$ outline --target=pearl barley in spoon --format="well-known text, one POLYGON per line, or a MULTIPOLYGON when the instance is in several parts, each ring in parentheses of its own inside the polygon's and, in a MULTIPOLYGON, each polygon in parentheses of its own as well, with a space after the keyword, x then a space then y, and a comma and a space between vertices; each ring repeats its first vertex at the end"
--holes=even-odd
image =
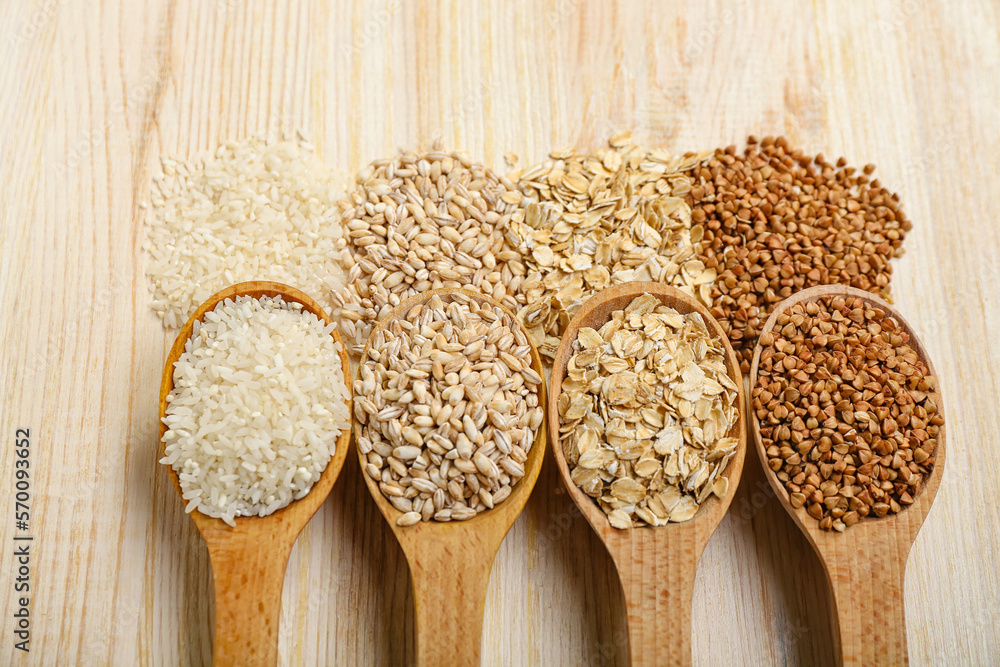
MULTIPOLYGON (((908 663, 903 588, 907 556, 933 501, 943 475, 945 452, 944 424, 939 427, 933 468, 910 506, 881 518, 864 518, 841 532, 822 530, 817 520, 808 514, 805 506, 793 507, 788 491, 769 466, 756 410, 751 410, 753 439, 766 476, 782 505, 811 544, 822 562, 832 593, 834 640, 838 664, 849 665, 904 664, 908 663)), ((929 357, 913 330, 897 310, 873 294, 846 286, 818 286, 801 291, 777 305, 761 331, 774 332, 778 317, 797 304, 806 304, 827 297, 854 297, 884 311, 887 317, 893 318, 910 338, 909 345, 927 366, 929 376, 937 377, 929 357)), ((763 345, 757 344, 751 369, 751 392, 756 391, 763 345)), ((943 407, 938 389, 929 394, 943 416, 943 407)))
MULTIPOLYGON (((533 443, 523 464, 524 475, 512 488, 509 496, 493 507, 463 521, 418 521, 412 525, 399 525, 404 514, 387 499, 365 468, 369 463, 359 445, 358 452, 363 478, 377 506, 394 533, 409 563, 414 595, 417 664, 421 666, 471 666, 480 664, 481 642, 485 599, 491 569, 498 547, 523 508, 536 482, 544 456, 546 436, 543 420, 538 426, 533 443)), ((447 304, 457 295, 499 308, 494 300, 470 291, 445 288, 433 290, 405 299, 373 329, 363 353, 358 378, 361 383, 361 370, 378 335, 396 319, 405 318, 412 308, 426 303, 436 296, 447 304)), ((542 378, 538 386, 538 406, 545 406, 544 376, 539 355, 529 340, 532 370, 542 378)), ((360 421, 355 419, 356 439, 360 442, 364 432, 360 421)))
MULTIPOLYGON (((345 461, 351 432, 347 426, 337 439, 334 454, 319 478, 305 496, 266 516, 251 516, 235 518, 235 527, 195 510, 191 516, 208 547, 214 580, 215 604, 215 625, 213 662, 216 666, 235 665, 254 665, 269 666, 277 664, 277 636, 282 585, 289 554, 298 535, 329 494, 345 461)), ((244 296, 256 298, 281 296, 284 301, 302 303, 304 311, 310 312, 329 325, 331 321, 318 304, 301 291, 279 283, 252 280, 219 291, 201 305, 180 331, 165 363, 159 403, 161 455, 164 449, 163 438, 166 428, 163 419, 167 410, 167 399, 174 386, 173 374, 174 364, 181 356, 195 323, 224 300, 244 296)), ((350 388, 350 365, 345 349, 341 343, 340 354, 345 385, 350 388)), ((180 497, 182 492, 178 476, 172 466, 165 466, 180 497)), ((339 334, 335 329, 331 335, 339 343, 339 334)), ((348 397, 348 413, 352 414, 352 406, 348 397)))
POLYGON ((616 566, 625 598, 631 665, 686 665, 691 663, 691 613, 694 583, 698 562, 706 544, 725 514, 738 487, 746 450, 746 430, 744 388, 738 360, 723 330, 703 305, 677 288, 654 282, 635 282, 611 286, 585 302, 565 331, 553 364, 547 417, 554 456, 564 483, 569 493, 609 552, 616 566), (559 399, 568 362, 573 353, 573 344, 581 327, 599 328, 611 318, 612 312, 625 309, 635 298, 647 293, 682 314, 697 312, 701 314, 711 335, 722 343, 728 375, 737 386, 736 408, 739 416, 728 435, 739 440, 737 448, 722 475, 728 479, 728 489, 721 498, 710 495, 700 506, 691 520, 658 527, 613 528, 603 510, 574 483, 559 439, 560 429, 559 399))

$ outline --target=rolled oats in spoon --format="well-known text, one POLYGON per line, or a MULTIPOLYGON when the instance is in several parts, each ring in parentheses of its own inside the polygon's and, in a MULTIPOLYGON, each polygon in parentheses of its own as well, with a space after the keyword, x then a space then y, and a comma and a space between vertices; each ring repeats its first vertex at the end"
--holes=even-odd
POLYGON ((573 482, 598 503, 616 529, 639 525, 659 526, 691 519, 709 494, 726 495, 729 480, 721 474, 738 447, 738 439, 727 435, 738 418, 737 387, 727 372, 722 341, 712 337, 698 312, 681 314, 647 293, 634 299, 625 309, 613 312, 610 320, 598 330, 585 327, 580 329, 559 398, 563 450, 569 465, 573 482))

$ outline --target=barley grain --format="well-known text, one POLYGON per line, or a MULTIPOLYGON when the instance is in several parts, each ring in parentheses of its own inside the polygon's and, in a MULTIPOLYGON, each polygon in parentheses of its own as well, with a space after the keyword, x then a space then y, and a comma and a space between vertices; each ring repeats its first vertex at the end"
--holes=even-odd
POLYGON ((543 411, 539 403, 542 376, 532 368, 531 346, 510 346, 515 340, 528 340, 513 315, 473 294, 458 292, 445 296, 435 295, 378 329, 372 337, 353 388, 356 393, 372 403, 372 409, 357 412, 362 429, 358 448, 369 450, 365 470, 397 509, 410 511, 405 526, 420 520, 463 521, 504 501, 525 473, 524 463, 542 425, 543 411), (396 500, 404 497, 410 505, 396 500))

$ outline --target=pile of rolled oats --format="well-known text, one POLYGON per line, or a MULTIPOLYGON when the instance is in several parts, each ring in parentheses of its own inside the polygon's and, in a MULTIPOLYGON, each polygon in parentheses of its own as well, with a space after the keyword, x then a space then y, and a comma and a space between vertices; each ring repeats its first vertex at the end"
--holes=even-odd
POLYGON ((691 208, 683 198, 691 190, 688 172, 704 161, 709 154, 688 154, 676 157, 660 149, 646 150, 634 144, 629 133, 618 133, 609 139, 609 147, 588 155, 569 150, 554 151, 544 163, 509 174, 523 193, 524 216, 512 221, 508 234, 522 255, 527 272, 518 289, 524 300, 518 314, 542 355, 551 360, 569 321, 586 299, 609 285, 633 281, 655 281, 673 285, 707 304, 716 273, 697 258, 703 228, 692 224, 691 208))
POLYGON ((353 354, 360 354, 372 324, 409 296, 443 287, 470 287, 490 296, 515 313, 525 302, 518 290, 527 272, 519 251, 510 241, 511 224, 520 224, 525 213, 519 204, 522 197, 513 184, 460 152, 446 153, 438 151, 420 155, 406 151, 394 158, 377 160, 358 174, 355 188, 339 205, 348 240, 345 262, 348 274, 347 287, 334 297, 346 343, 353 354))
POLYGON ((394 507, 403 513, 396 522, 404 526, 433 519, 438 521, 467 520, 505 500, 525 473, 524 465, 544 417, 540 399, 542 377, 532 366, 532 352, 525 333, 508 311, 458 291, 445 297, 435 295, 377 330, 361 363, 359 379, 355 383, 355 415, 362 428, 357 444, 366 461, 365 469, 394 507))
POLYGON ((727 372, 723 342, 710 334, 700 313, 681 314, 648 294, 635 298, 624 310, 615 311, 601 329, 581 328, 568 363, 559 401, 561 443, 575 484, 596 500, 616 529, 641 525, 660 526, 692 519, 701 503, 712 493, 723 497, 728 489, 728 479, 721 474, 738 447, 738 438, 729 435, 738 420, 737 385, 727 372))

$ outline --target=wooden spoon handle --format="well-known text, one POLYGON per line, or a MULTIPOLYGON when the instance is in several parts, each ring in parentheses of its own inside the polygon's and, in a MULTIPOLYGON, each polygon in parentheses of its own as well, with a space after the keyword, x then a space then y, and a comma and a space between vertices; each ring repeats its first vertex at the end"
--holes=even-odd
POLYGON ((903 592, 905 560, 906 554, 882 554, 870 553, 865 562, 854 563, 851 567, 828 566, 832 590, 832 601, 834 608, 834 638, 839 665, 903 665, 908 664, 903 592))
POLYGON ((414 555, 410 561, 414 592, 417 646, 417 664, 421 667, 453 666, 460 667, 474 667, 480 664, 481 642, 485 601, 491 568, 496 549, 481 555, 475 555, 468 551, 439 548, 427 548, 414 555))
MULTIPOLYGON (((685 540, 685 544, 671 544, 670 537, 661 534, 652 539, 638 541, 614 556, 625 599, 631 665, 690 665, 692 661, 691 652, 691 616, 694 582, 699 558, 704 544, 699 547, 685 540)), ((632 531, 654 531, 640 528, 632 531)))
POLYGON ((250 535, 209 548, 214 578, 215 606, 215 629, 213 663, 215 667, 227 667, 233 665, 250 665, 264 667, 273 667, 278 662, 278 645, 277 638, 283 580, 293 541, 283 543, 279 540, 255 542, 250 535))

